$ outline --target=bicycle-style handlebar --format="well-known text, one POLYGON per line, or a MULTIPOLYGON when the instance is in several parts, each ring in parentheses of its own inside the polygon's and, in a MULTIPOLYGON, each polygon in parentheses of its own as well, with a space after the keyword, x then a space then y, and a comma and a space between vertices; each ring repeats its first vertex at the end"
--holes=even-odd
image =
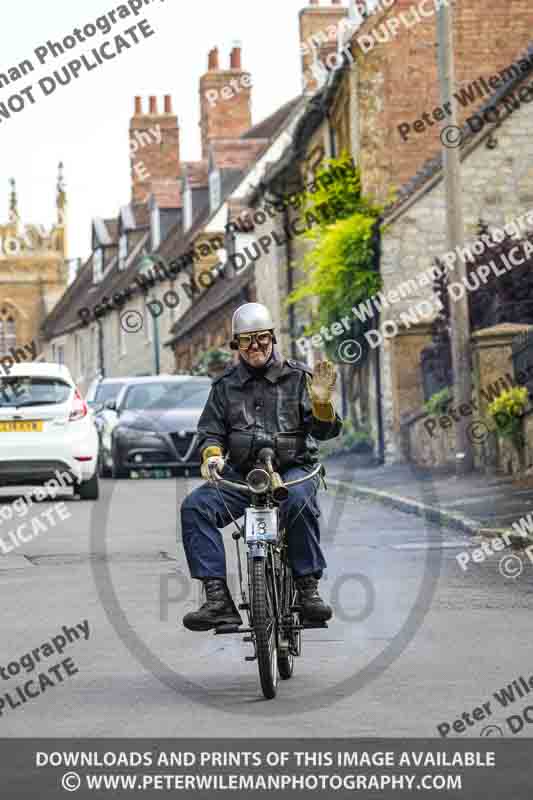
MULTIPOLYGON (((210 470, 212 476, 211 480, 221 485, 225 485, 232 488, 252 494, 255 494, 248 485, 247 483, 228 480, 219 475, 216 469, 212 468, 210 470)), ((300 484, 315 477, 320 474, 323 468, 320 462, 309 474, 301 478, 295 479, 282 484, 287 488, 300 484)))

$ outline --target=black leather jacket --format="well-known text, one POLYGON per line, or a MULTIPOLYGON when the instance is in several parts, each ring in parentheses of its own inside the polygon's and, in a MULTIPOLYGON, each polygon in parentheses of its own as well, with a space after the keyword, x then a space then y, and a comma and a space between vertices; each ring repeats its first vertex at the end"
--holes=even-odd
POLYGON ((342 429, 342 422, 338 415, 330 423, 313 418, 311 401, 306 381, 306 375, 312 375, 312 371, 307 365, 282 357, 276 352, 266 372, 259 376, 252 374, 241 361, 227 369, 222 376, 216 379, 198 425, 200 451, 210 446, 220 446, 225 454, 229 452, 229 464, 242 474, 252 466, 260 439, 266 436, 273 440, 278 458, 278 468, 282 470, 298 465, 310 465, 317 462, 318 445, 315 440, 326 440, 336 437, 342 429))

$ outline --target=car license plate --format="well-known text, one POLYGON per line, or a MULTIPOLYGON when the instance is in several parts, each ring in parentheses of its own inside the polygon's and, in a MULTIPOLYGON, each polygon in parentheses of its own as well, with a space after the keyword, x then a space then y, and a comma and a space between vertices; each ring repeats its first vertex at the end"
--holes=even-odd
POLYGON ((36 421, 32 420, 25 420, 23 421, 0 421, 0 432, 43 432, 43 421, 39 420, 36 421))

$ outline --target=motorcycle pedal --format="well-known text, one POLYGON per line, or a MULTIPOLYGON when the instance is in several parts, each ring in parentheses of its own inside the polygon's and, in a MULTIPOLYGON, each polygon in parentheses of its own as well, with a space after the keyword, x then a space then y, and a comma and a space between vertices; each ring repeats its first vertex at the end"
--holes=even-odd
POLYGON ((255 655, 251 656, 245 656, 245 661, 250 662, 248 661, 253 661, 257 660, 257 656, 255 655))
POLYGON ((217 635, 233 633, 238 633, 241 626, 237 624, 230 624, 222 623, 217 625, 215 629, 215 634, 217 635))

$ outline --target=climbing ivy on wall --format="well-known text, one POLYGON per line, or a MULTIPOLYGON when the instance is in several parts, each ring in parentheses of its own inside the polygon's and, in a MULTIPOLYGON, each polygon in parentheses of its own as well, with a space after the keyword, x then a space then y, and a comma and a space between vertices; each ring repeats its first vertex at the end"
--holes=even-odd
POLYGON ((301 237, 313 244, 300 266, 307 276, 286 300, 289 305, 313 297, 319 297, 319 314, 305 333, 310 334, 318 331, 323 325, 328 326, 350 313, 353 306, 366 300, 381 289, 381 278, 376 268, 376 249, 378 226, 382 207, 375 205, 362 195, 360 172, 347 153, 338 158, 325 160, 317 171, 314 184, 308 186, 304 198, 305 216, 313 215, 316 221, 301 237))

